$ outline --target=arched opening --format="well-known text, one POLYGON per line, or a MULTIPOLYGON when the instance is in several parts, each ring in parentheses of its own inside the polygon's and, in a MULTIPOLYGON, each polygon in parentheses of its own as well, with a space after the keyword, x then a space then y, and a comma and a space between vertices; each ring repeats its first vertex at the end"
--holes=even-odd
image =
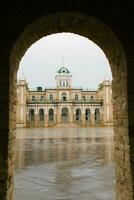
POLYGON ((45 100, 44 96, 41 96, 40 100, 43 101, 45 100))
POLYGON ((40 109, 39 112, 39 122, 40 126, 44 126, 44 109, 40 109))
POLYGON ((49 100, 52 101, 53 101, 53 95, 51 93, 49 96, 49 100))
POLYGON ((83 101, 86 101, 86 97, 85 94, 82 98, 83 101))
POLYGON ((66 123, 69 122, 69 113, 68 108, 62 108, 61 113, 61 119, 62 123, 66 123))
POLYGON ((81 109, 77 108, 79 109, 76 109, 76 123, 81 123, 81 109))
POLYGON ((49 123, 53 123, 54 121, 54 110, 53 109, 49 109, 49 123))
POLYGON ((99 125, 100 121, 100 112, 98 108, 96 108, 95 111, 95 124, 98 125, 99 125))
POLYGON ((66 93, 62 93, 62 101, 66 101, 67 100, 66 93))
MULTIPOLYGON (((42 36, 57 32, 68 31, 80 34, 90 39, 100 46, 105 53, 109 61, 111 68, 113 76, 113 93, 114 117, 115 141, 116 147, 115 151, 116 175, 116 199, 120 199, 124 200, 125 193, 127 188, 129 188, 128 191, 132 191, 133 184, 131 181, 131 164, 129 159, 129 153, 127 152, 125 156, 128 158, 128 164, 127 168, 129 172, 125 177, 126 181, 132 183, 128 185, 125 181, 123 186, 122 181, 124 180, 125 160, 126 159, 122 159, 122 163, 118 161, 118 155, 122 155, 122 152, 125 152, 125 146, 127 145, 127 141, 123 139, 126 135, 128 138, 128 126, 124 125, 122 128, 122 124, 127 124, 128 115, 127 110, 127 75, 126 60, 123 49, 118 39, 114 33, 104 24, 97 20, 91 17, 78 13, 58 13, 58 14, 47 16, 33 24, 25 30, 21 37, 19 38, 17 43, 16 43, 11 56, 10 84, 10 107, 12 107, 16 104, 13 100, 15 96, 15 91, 12 89, 16 79, 16 74, 20 60, 29 46, 42 37, 42 36), (119 123, 121 119, 123 123, 119 123), (25 43, 22 46, 22 41, 25 43), (56 22, 58 18, 58 25, 56 22), (36 32, 32 30, 36 30, 36 32), (119 83, 118 85, 115 83, 119 83), (120 109, 116 109, 119 107, 120 109), (119 140, 119 136, 121 139, 119 140), (120 149, 120 145, 122 148, 120 149)), ((12 177, 12 172, 9 172, 8 176, 8 177, 12 177)), ((10 115, 14 115, 15 120, 15 113, 11 111, 10 115)), ((12 129, 12 123, 9 128, 12 129)))
POLYGON ((35 113, 34 109, 30 109, 29 112, 29 121, 28 119, 30 126, 34 126, 35 124, 35 113))
POLYGON ((76 93, 75 97, 75 101, 78 101, 78 95, 76 93))
POLYGON ((87 124, 90 125, 90 117, 91 113, 90 115, 90 109, 87 108, 85 111, 85 119, 87 124))
POLYGON ((94 101, 94 97, 92 95, 90 98, 90 101, 94 101))
POLYGON ((35 96, 32 96, 32 101, 35 101, 35 96))

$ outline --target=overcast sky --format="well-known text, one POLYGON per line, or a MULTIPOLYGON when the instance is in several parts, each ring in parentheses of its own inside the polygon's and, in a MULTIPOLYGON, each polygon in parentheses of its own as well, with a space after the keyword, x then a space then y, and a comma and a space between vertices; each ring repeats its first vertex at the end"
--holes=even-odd
POLYGON ((98 85, 102 80, 107 79, 112 80, 110 67, 108 61, 103 52, 98 46, 91 41, 84 37, 75 34, 67 33, 61 33, 57 34, 50 35, 41 39, 32 45, 27 51, 21 61, 18 73, 18 78, 25 77, 28 83, 29 87, 33 89, 38 86, 42 86, 43 88, 48 87, 55 87, 55 76, 57 71, 62 65, 62 55, 64 62, 64 66, 68 68, 72 75, 72 85, 75 87, 80 87, 92 89, 97 89, 98 85))

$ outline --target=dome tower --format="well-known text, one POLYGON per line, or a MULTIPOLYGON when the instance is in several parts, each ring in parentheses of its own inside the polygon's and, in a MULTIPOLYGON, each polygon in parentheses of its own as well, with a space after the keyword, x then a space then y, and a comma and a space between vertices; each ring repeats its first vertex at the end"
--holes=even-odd
POLYGON ((61 67, 58 71, 56 77, 55 75, 56 83, 56 87, 59 88, 71 88, 72 84, 72 75, 71 75, 69 70, 65 67, 61 67))

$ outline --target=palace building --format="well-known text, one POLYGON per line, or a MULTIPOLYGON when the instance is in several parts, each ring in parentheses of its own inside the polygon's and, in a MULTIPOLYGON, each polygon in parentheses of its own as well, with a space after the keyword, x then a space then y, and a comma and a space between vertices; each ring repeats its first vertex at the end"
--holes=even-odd
POLYGON ((37 90, 35 91, 29 89, 26 80, 24 79, 19 80, 17 86, 17 127, 42 127, 59 126, 63 126, 67 124, 74 126, 105 126, 112 125, 113 121, 112 91, 112 85, 109 80, 105 80, 99 85, 97 90, 85 90, 81 88, 76 88, 72 87, 72 76, 69 70, 65 67, 61 67, 58 71, 55 77, 56 83, 56 87, 42 90, 42 87, 37 87, 37 90))

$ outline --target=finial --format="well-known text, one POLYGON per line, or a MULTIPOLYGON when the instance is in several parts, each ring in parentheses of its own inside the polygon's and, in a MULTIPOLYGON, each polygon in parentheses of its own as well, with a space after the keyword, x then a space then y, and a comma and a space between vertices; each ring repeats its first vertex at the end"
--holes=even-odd
POLYGON ((62 66, 64 66, 64 62, 63 57, 62 55, 62 66))

